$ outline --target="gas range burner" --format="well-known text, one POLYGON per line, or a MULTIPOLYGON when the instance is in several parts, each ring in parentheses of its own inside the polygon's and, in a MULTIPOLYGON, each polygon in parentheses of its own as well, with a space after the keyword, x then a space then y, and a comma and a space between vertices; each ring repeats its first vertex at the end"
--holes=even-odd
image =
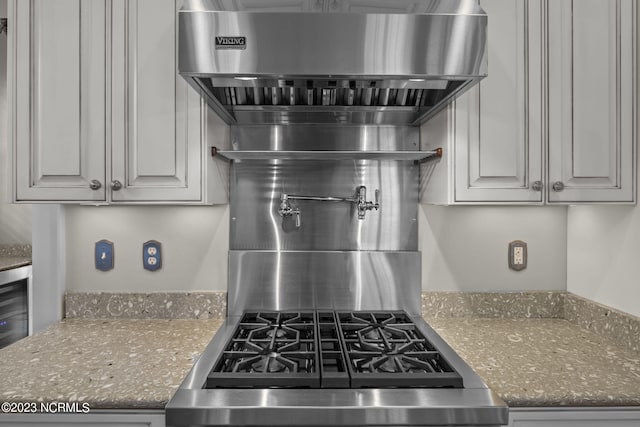
POLYGON ((368 387, 385 388, 410 387, 463 387, 462 378, 423 335, 405 312, 356 312, 310 311, 306 312, 245 312, 231 338, 220 355, 208 377, 206 388, 364 388, 368 387))
POLYGON ((319 387, 319 377, 317 373, 318 359, 315 322, 315 312, 252 312, 244 314, 234 334, 208 377, 207 386, 213 384, 217 387, 291 387, 292 379, 300 387, 319 387))
POLYGON ((433 346, 421 333, 405 312, 338 312, 337 317, 342 334, 352 387, 462 387, 462 379, 450 366, 433 346))

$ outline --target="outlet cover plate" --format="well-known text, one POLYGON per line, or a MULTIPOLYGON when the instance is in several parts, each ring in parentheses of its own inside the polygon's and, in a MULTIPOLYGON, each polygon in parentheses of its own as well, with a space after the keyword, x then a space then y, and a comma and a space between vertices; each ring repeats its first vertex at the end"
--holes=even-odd
POLYGON ((162 258, 161 243, 155 240, 151 240, 143 243, 143 266, 145 270, 151 271, 155 271, 159 270, 162 266, 162 258))
POLYGON ((527 243, 523 241, 519 240, 515 240, 510 242, 508 248, 508 262, 509 268, 513 270, 518 271, 524 270, 527 266, 527 260, 528 256, 527 251, 527 243), (516 263, 515 255, 516 253, 516 248, 521 248, 522 252, 522 262, 516 263))
POLYGON ((101 271, 108 271, 114 268, 114 246, 113 242, 106 240, 101 240, 95 243, 95 268, 101 271))

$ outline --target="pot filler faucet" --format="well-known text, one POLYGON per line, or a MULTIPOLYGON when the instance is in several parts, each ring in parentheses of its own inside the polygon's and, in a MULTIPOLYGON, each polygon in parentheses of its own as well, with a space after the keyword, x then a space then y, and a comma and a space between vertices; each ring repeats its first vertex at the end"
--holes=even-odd
POLYGON ((308 196, 281 194, 281 201, 278 212, 280 216, 284 218, 292 216, 295 216, 295 221, 296 227, 300 227, 300 215, 301 213, 299 208, 293 208, 290 203, 290 200, 306 200, 328 202, 348 202, 356 204, 358 211, 358 219, 361 220, 365 219, 366 212, 373 209, 378 210, 380 205, 379 202, 379 190, 375 190, 375 202, 366 201, 366 186, 363 185, 356 188, 356 193, 354 197, 350 198, 330 197, 308 196))

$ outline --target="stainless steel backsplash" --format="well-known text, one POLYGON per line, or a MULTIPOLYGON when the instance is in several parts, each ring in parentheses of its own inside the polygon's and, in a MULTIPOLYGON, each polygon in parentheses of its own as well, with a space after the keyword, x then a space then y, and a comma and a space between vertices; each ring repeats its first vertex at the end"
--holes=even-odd
POLYGON ((293 310, 316 309, 345 310, 404 310, 411 315, 419 315, 421 311, 420 254, 416 252, 352 251, 230 251, 229 262, 230 279, 228 297, 228 315, 237 316, 247 309, 260 310, 293 310))
MULTIPOLYGON (((371 160, 286 160, 236 160, 231 167, 230 197, 229 315, 237 315, 247 309, 276 310, 310 308, 379 310, 386 309, 404 309, 412 313, 420 313, 420 267, 417 237, 417 220, 420 166, 411 161, 371 160), (281 194, 349 198, 355 197, 356 188, 363 185, 367 188, 366 201, 372 201, 379 189, 379 210, 366 210, 364 219, 359 219, 356 203, 340 201, 290 200, 291 207, 300 210, 300 226, 296 225, 295 216, 280 216, 281 194)), ((263 126, 232 128, 233 150, 300 150, 419 151, 419 134, 417 128, 365 126, 263 126)))
MULTIPOLYGON (((419 179, 419 167, 410 161, 364 160, 256 160, 235 162, 231 169, 231 203, 230 250, 301 250, 342 251, 357 250, 380 251, 417 251, 417 214, 419 179), (300 227, 296 227, 294 217, 281 217, 278 213, 281 194, 317 196, 353 197, 357 187, 363 185, 367 187, 367 200, 373 200, 378 188, 380 199, 380 209, 366 212, 365 219, 359 220, 355 203, 299 200, 290 203, 300 210, 300 227)), ((303 126, 237 128, 231 136, 235 149, 324 150, 416 150, 419 136, 414 128, 394 127, 350 127, 334 128, 303 126)))

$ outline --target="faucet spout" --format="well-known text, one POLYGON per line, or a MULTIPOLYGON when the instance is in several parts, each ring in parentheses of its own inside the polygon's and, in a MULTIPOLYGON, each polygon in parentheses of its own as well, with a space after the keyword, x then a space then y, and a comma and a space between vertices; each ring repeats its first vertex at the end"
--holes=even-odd
POLYGON ((378 210, 380 206, 379 199, 379 190, 375 190, 375 201, 367 201, 367 187, 363 185, 356 188, 355 196, 347 198, 339 197, 307 196, 309 195, 294 195, 282 193, 280 197, 281 201, 279 206, 278 213, 283 219, 291 216, 295 216, 295 224, 298 229, 300 226, 300 209, 291 206, 291 200, 317 201, 324 202, 346 202, 353 203, 357 206, 359 220, 365 220, 366 212, 372 210, 378 210))

